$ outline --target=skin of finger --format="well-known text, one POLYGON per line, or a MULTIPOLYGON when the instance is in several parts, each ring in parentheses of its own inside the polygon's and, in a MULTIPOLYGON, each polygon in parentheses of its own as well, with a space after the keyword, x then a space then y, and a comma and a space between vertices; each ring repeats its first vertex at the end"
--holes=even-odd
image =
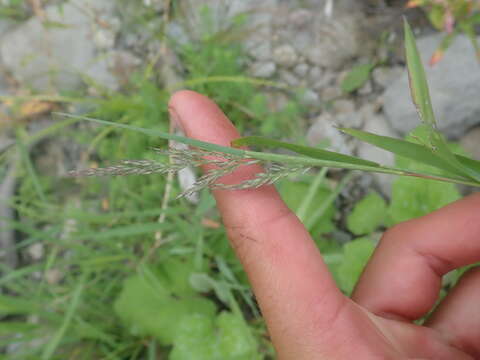
POLYGON ((427 313, 433 306, 438 296, 441 285, 441 276, 456 268, 480 261, 480 211, 480 194, 475 194, 449 205, 426 216, 399 224, 386 232, 360 279, 352 297, 355 301, 377 315, 408 321, 419 318, 427 313))
MULTIPOLYGON (((375 339, 377 352, 391 351, 367 316, 340 293, 309 234, 294 214, 288 209, 272 185, 257 189, 233 191, 215 190, 214 194, 231 242, 247 273, 268 326, 271 337, 280 358, 289 359, 322 359, 339 353, 341 349, 347 352, 355 348, 358 354, 362 352, 358 344, 354 344, 369 329, 375 339)), ((214 103, 202 95, 189 91, 182 91, 174 95, 170 102, 170 108, 187 135, 205 141, 226 145, 239 135, 231 123, 214 103)), ((224 178, 222 182, 232 183, 247 178, 262 170, 257 166, 248 166, 240 169, 233 174, 224 178)))
POLYGON ((437 308, 426 324, 428 326, 439 331, 453 344, 476 358, 480 358, 480 308, 479 304, 480 294, 480 266, 466 272, 458 283, 437 308))

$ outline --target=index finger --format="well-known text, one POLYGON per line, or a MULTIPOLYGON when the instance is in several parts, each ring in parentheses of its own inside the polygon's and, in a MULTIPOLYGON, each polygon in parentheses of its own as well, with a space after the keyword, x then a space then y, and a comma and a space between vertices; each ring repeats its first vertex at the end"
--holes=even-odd
MULTIPOLYGON (((344 304, 346 299, 337 288, 322 258, 309 234, 299 220, 287 207, 273 186, 264 186, 257 189, 235 190, 215 190, 214 194, 232 245, 244 267, 249 278, 277 349, 284 347, 289 352, 297 346, 299 334, 307 336, 308 329, 331 329, 331 319, 344 304)), ((207 98, 191 91, 179 91, 170 100, 171 115, 189 137, 226 146, 239 135, 234 126, 214 103, 207 98)), ((223 183, 236 183, 252 177, 263 169, 257 165, 243 166, 233 173, 222 178, 223 183)), ((311 336, 315 338, 315 342, 319 343, 318 335, 312 331, 311 336)), ((302 341, 309 341, 304 337, 302 341)))

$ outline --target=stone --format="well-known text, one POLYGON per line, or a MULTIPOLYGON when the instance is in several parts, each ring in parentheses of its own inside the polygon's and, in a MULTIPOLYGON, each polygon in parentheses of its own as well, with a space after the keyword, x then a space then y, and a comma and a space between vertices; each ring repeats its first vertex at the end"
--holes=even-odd
POLYGON ((297 64, 293 69, 293 72, 298 76, 302 78, 306 77, 309 71, 309 66, 305 63, 299 63, 301 64, 297 64))
MULTIPOLYGON (((480 103, 477 98, 480 91, 480 71, 478 71, 478 61, 470 41, 467 36, 461 35, 457 36, 442 60, 433 67, 428 65, 429 60, 443 37, 440 33, 422 38, 418 40, 418 47, 421 53, 429 85, 432 102, 439 130, 443 132, 448 138, 455 139, 465 133, 467 129, 480 123, 480 103)), ((407 74, 405 70, 403 74, 399 79, 388 86, 384 95, 384 110, 391 125, 402 134, 406 134, 420 123, 416 110, 411 101, 407 74)))
POLYGON ((264 61, 270 60, 272 58, 272 54, 271 43, 267 41, 263 41, 259 43, 254 43, 250 42, 250 47, 246 49, 248 54, 252 57, 257 60, 264 61))
POLYGON ((288 24, 290 24, 296 27, 302 27, 308 24, 313 17, 314 16, 313 12, 307 9, 303 8, 299 8, 294 10, 293 10, 288 17, 288 24))
POLYGON ((476 127, 468 131, 466 135, 463 136, 460 140, 460 145, 470 154, 471 154, 474 159, 479 160, 480 160, 480 127, 476 127))
POLYGON ((335 86, 330 86, 323 88, 321 92, 321 97, 323 101, 331 101, 343 95, 341 90, 339 87, 335 86))
POLYGON ((155 11, 160 12, 164 10, 164 5, 165 1, 163 0, 143 0, 143 4, 148 7, 150 7, 155 10, 155 11))
POLYGON ((317 117, 307 132, 307 142, 312 146, 316 146, 323 141, 327 140, 329 144, 328 149, 352 156, 354 149, 353 141, 345 136, 342 132, 337 129, 338 122, 336 120, 330 113, 323 113, 318 117, 317 117))
POLYGON ((27 251, 31 258, 35 261, 41 260, 44 256, 45 252, 44 246, 42 243, 38 242, 31 245, 27 248, 27 251))
POLYGON ((274 49, 273 54, 273 61, 278 64, 278 65, 283 66, 288 68, 294 66, 297 62, 298 57, 296 52, 295 49, 290 45, 286 44, 278 47, 274 49))
POLYGON ((115 36, 116 36, 115 32, 110 29, 106 28, 101 28, 103 29, 99 29, 94 33, 93 40, 95 44, 98 49, 109 49, 114 47, 115 43, 115 36))
POLYGON ((367 80, 363 86, 359 89, 358 90, 358 94, 363 96, 371 94, 373 92, 373 88, 372 84, 370 80, 367 80))
POLYGON ((319 106, 320 102, 320 98, 318 94, 312 90, 311 89, 307 89, 301 93, 299 99, 299 100, 303 105, 310 106, 319 106))
MULTIPOLYGON (((379 163, 383 165, 392 166, 394 165, 394 156, 392 153, 364 142, 359 142, 357 149, 357 153, 359 157, 379 163)), ((380 135, 392 137, 397 137, 387 120, 380 114, 369 114, 369 111, 364 111, 364 121, 365 125, 363 130, 380 135)), ((372 173, 373 178, 383 195, 389 197, 391 192, 391 185, 394 179, 394 176, 388 174, 372 173)))
POLYGON ((295 87, 299 86, 300 84, 300 79, 297 77, 291 72, 287 70, 283 69, 280 71, 279 72, 279 77, 281 81, 290 86, 295 87))
POLYGON ((337 113, 343 113, 343 114, 347 113, 351 113, 355 112, 355 103, 351 100, 345 99, 341 99, 336 101, 335 101, 332 106, 333 110, 337 113))
POLYGON ((392 67, 378 67, 374 69, 372 73, 372 77, 375 83, 380 86, 384 88, 388 87, 391 83, 400 78, 405 68, 398 66, 392 67))
MULTIPOLYGON (((176 21, 171 21, 167 24, 166 28, 166 32, 168 36, 168 38, 172 40, 175 44, 182 46, 187 45, 191 40, 189 35, 183 26, 176 21)), ((136 39, 133 39, 129 41, 136 41, 136 39)))
POLYGON ((256 62, 251 66, 250 70, 250 74, 255 77, 265 78, 269 78, 273 76, 275 74, 276 70, 276 65, 274 62, 270 61, 268 62, 256 62))
POLYGON ((58 269, 54 268, 53 268, 45 271, 44 277, 48 284, 52 285, 56 285, 57 284, 63 279, 64 275, 65 274, 58 269))
POLYGON ((100 26, 95 23, 95 14, 107 14, 113 12, 114 2, 103 0, 73 0, 60 7, 52 5, 45 8, 45 14, 48 19, 65 25, 65 27, 44 27, 38 17, 33 17, 19 26, 14 28, 2 37, 2 41, 0 45, 0 56, 5 66, 16 80, 39 91, 47 91, 53 88, 64 91, 77 90, 83 83, 83 76, 90 77, 100 84, 115 89, 116 85, 115 78, 109 71, 107 60, 98 54, 95 41, 106 41, 103 45, 111 44, 112 39, 106 39, 100 26), (97 35, 99 30, 102 35, 97 35))
POLYGON ((309 41, 296 42, 297 46, 302 46, 302 49, 296 49, 307 58, 312 64, 329 68, 335 70, 340 69, 346 62, 359 54, 361 49, 368 47, 361 28, 359 14, 351 12, 335 16, 328 20, 320 16, 315 18, 313 25, 308 34, 312 39, 309 41))

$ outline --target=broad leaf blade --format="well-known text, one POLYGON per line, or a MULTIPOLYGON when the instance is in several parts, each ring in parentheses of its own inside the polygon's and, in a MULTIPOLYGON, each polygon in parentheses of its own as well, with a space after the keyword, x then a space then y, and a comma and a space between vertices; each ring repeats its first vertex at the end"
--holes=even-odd
POLYGON ((318 159, 330 161, 341 162, 360 165, 371 166, 380 166, 378 163, 338 153, 317 148, 293 144, 258 136, 250 136, 237 139, 232 142, 232 146, 236 147, 254 145, 270 148, 280 148, 289 150, 299 154, 318 159))

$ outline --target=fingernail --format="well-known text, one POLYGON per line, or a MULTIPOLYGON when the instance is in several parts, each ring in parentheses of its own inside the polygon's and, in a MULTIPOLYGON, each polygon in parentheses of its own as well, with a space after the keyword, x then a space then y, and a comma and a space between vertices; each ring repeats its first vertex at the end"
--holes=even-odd
POLYGON ((170 117, 170 121, 173 123, 174 127, 180 130, 184 133, 185 133, 181 120, 176 110, 172 107, 168 107, 168 109, 170 117))

